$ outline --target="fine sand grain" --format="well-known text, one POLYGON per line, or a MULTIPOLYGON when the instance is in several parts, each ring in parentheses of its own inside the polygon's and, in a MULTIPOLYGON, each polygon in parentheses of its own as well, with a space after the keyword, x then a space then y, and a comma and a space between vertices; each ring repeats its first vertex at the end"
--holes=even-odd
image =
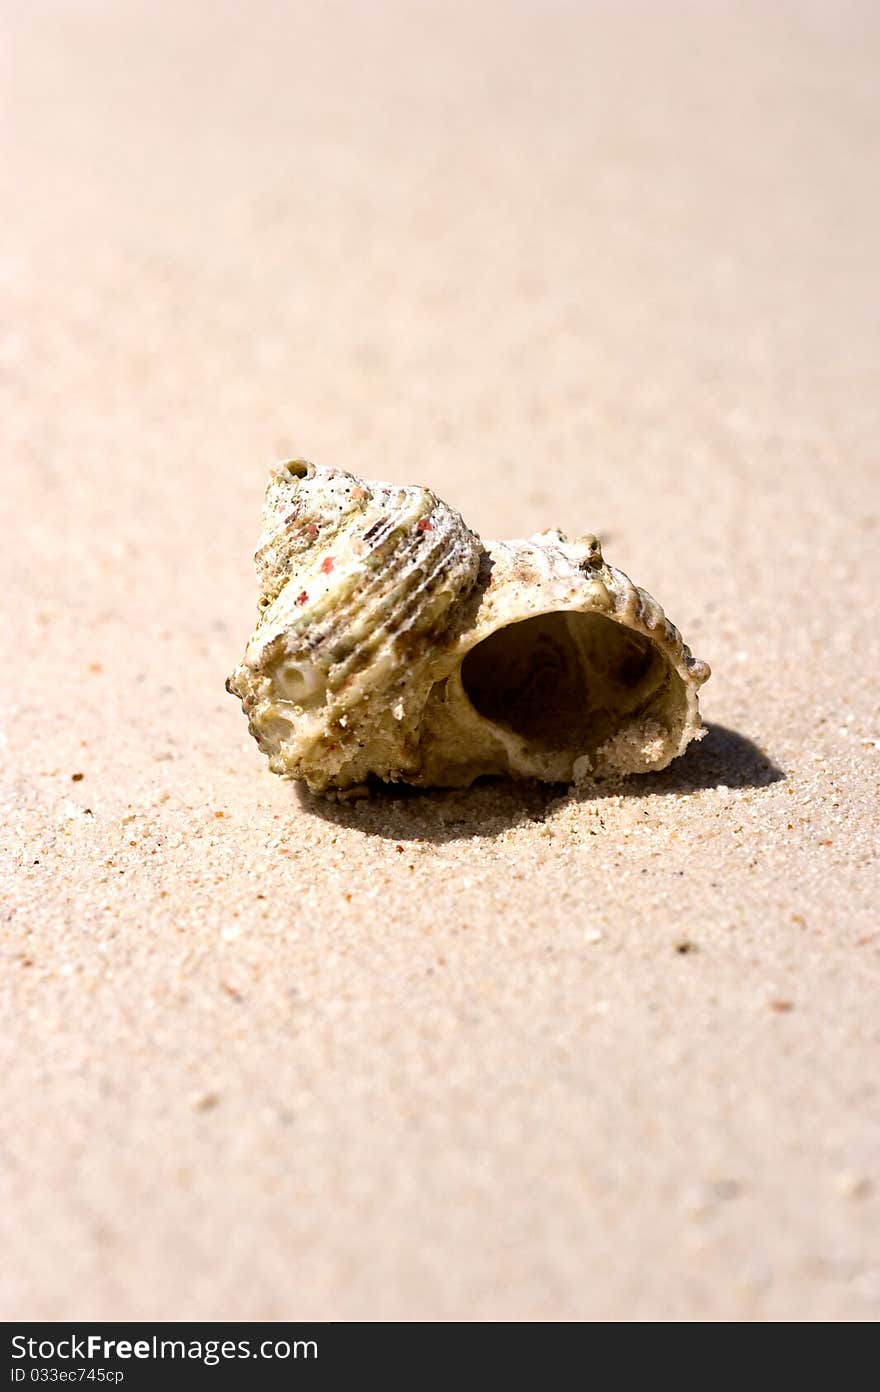
POLYGON ((868 1319, 880 1316, 880 886, 877 869, 880 354, 880 12, 875 4, 362 3, 37 1, 3 8, 2 247, 4 729, 0 1061, 0 1314, 13 1318, 868 1319), (269 463, 295 451, 369 476, 429 483, 487 535, 597 530, 610 560, 655 594, 714 673, 703 695, 709 735, 666 773, 577 798, 527 785, 326 805, 271 776, 223 682, 250 631, 256 596, 250 560, 269 463))

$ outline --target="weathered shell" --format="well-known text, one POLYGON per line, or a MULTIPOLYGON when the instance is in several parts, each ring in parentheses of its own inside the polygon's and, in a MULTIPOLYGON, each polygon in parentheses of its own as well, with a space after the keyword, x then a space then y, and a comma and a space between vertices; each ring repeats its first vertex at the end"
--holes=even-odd
POLYGON ((259 623, 226 687, 241 698, 251 731, 276 772, 303 779, 314 792, 362 788, 370 777, 425 786, 467 786, 482 775, 504 775, 569 783, 666 767, 701 732, 697 692, 710 670, 692 655, 654 600, 604 561, 595 536, 569 541, 561 532, 547 532, 524 540, 483 544, 456 513, 426 488, 364 482, 349 474, 294 460, 277 467, 269 483, 256 561, 261 590, 259 623))

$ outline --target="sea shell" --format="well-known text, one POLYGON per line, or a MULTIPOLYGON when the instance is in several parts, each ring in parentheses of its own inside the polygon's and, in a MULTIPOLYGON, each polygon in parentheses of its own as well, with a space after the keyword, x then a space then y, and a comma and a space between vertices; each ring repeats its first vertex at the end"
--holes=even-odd
POLYGON ((482 775, 502 775, 570 784, 664 767, 702 733, 697 690, 710 674, 706 664, 694 658, 656 601, 603 560, 598 539, 547 532, 522 540, 483 543, 457 513, 426 488, 364 482, 347 473, 297 460, 278 465, 269 481, 256 560, 261 592, 258 624, 226 688, 240 698, 252 732, 274 771, 304 780, 314 793, 363 789, 371 778, 424 786, 466 787, 482 775))

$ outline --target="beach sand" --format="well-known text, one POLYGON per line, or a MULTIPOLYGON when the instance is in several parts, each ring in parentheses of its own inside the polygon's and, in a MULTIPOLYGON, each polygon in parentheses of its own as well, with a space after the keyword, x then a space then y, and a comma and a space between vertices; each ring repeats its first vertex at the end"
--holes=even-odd
POLYGON ((0 1312, 8 1318, 861 1320, 880 1316, 880 885, 877 868, 880 359, 880 12, 871 4, 332 3, 40 3, 4 8, 2 310, 4 704, 0 1140, 0 1312), (315 801, 270 773, 225 685, 256 613, 252 555, 269 465, 294 453, 375 478, 430 484, 486 536, 598 531, 607 557, 655 595, 714 673, 702 696, 708 736, 667 772, 583 795, 511 784, 342 805, 315 801))

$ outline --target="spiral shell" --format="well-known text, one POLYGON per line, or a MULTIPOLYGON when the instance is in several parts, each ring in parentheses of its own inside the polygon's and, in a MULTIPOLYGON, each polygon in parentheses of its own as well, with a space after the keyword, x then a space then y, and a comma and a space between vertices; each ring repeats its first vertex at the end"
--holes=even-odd
POLYGON ((252 732, 274 771, 304 780, 313 792, 360 789, 370 778, 426 786, 467 786, 482 775, 505 775, 567 784, 664 767, 701 733, 697 694, 710 669, 694 657, 653 599, 605 561, 595 536, 570 541, 559 531, 518 541, 482 543, 456 512, 426 488, 364 482, 349 474, 296 460, 277 466, 269 482, 256 560, 261 593, 259 622, 226 687, 240 698, 252 732))

